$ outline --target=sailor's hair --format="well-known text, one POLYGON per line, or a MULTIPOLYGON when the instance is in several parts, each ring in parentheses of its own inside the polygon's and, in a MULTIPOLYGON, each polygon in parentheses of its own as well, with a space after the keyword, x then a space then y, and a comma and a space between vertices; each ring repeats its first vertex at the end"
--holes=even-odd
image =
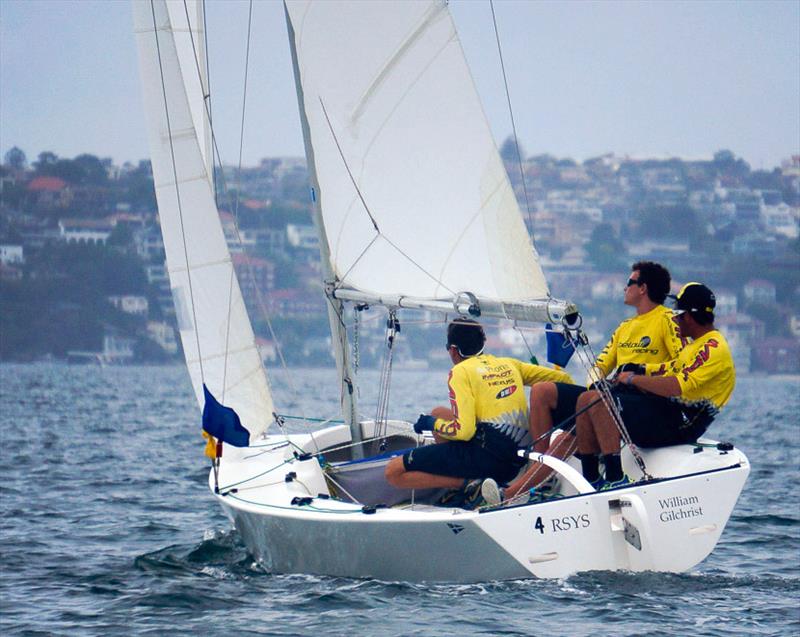
POLYGON ((464 358, 477 355, 482 353, 486 339, 484 331, 481 325, 472 319, 464 318, 459 318, 454 320, 448 325, 447 334, 447 347, 456 346, 460 355, 464 358))
POLYGON ((647 295, 651 301, 658 304, 662 304, 665 300, 670 290, 671 284, 671 276, 668 270, 660 264, 650 261, 641 261, 635 263, 631 266, 631 270, 639 272, 639 281, 647 285, 647 295))

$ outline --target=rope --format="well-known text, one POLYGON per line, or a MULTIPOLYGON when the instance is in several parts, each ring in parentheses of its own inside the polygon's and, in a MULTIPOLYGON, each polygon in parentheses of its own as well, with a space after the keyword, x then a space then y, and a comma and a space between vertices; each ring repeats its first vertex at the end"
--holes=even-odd
MULTIPOLYGON (((646 468, 644 461, 637 447, 632 440, 622 418, 620 400, 612 395, 612 387, 605 377, 598 377, 594 384, 595 389, 615 424, 623 441, 627 444, 645 480, 652 479, 646 468)), ((597 359, 591 347, 588 337, 580 328, 572 329, 564 325, 565 336, 572 344, 587 373, 591 373, 597 369, 597 359)))
POLYGON ((521 156, 517 133, 508 84, 496 18, 493 0, 490 0, 490 4, 494 29, 504 84, 507 101, 512 127, 513 135, 525 200, 528 219, 530 224, 531 232, 533 231, 533 222, 526 182, 521 156))
MULTIPOLYGON (((380 378, 375 420, 377 436, 385 438, 388 422, 389 399, 394 347, 396 337, 401 328, 394 309, 390 309, 387 321, 387 349, 384 353, 380 378)), ((384 438, 381 443, 381 451, 385 450, 386 442, 384 438)))
MULTIPOLYGON (((241 118, 236 193, 234 204, 234 221, 238 237, 239 215, 239 208, 241 193, 241 181, 243 146, 249 66, 252 14, 252 0, 249 6, 248 25, 246 43, 245 65, 243 87, 242 110, 241 118)), ((226 327, 226 341, 223 372, 223 399, 226 385, 227 368, 229 356, 229 344, 233 299, 233 292, 236 276, 233 264, 230 271, 228 305, 228 315, 226 327)), ((255 289, 254 275, 251 280, 255 289)), ((241 237, 239 241, 241 246, 241 237)))

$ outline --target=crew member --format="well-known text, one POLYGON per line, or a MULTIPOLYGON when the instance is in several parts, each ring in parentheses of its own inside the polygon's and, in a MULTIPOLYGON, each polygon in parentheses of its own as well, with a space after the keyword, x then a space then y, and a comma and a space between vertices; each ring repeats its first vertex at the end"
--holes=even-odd
MULTIPOLYGON (((622 421, 633 443, 641 448, 653 448, 694 442, 704 433, 717 411, 728 402, 735 385, 735 369, 729 347, 724 337, 714 326, 715 296, 709 288, 699 282, 685 284, 675 297, 676 319, 681 335, 692 340, 673 361, 659 366, 660 375, 642 375, 627 371, 618 374, 614 383, 639 390, 634 392, 622 392, 616 397, 620 404, 622 421)), ((578 456, 581 460, 584 477, 598 488, 615 488, 629 483, 628 477, 623 473, 620 460, 620 433, 611 414, 602 403, 597 403, 577 417, 578 456), (605 467, 605 477, 601 480, 597 453, 602 454, 605 467)), ((597 391, 588 391, 577 398, 578 411, 598 398, 597 391)))
POLYGON ((453 365, 449 375, 449 407, 437 407, 428 415, 421 415, 414 428, 416 432, 431 431, 439 444, 418 447, 390 460, 384 474, 391 485, 406 489, 443 488, 465 488, 470 479, 477 479, 466 498, 476 505, 480 494, 481 480, 488 477, 503 481, 511 480, 519 470, 523 462, 517 455, 517 450, 529 443, 527 404, 524 386, 546 381, 570 383, 572 379, 566 372, 555 370, 509 358, 503 358, 484 353, 485 335, 481 325, 470 319, 456 319, 447 326, 447 349, 453 365))
MULTIPOLYGON (((670 272, 663 266, 654 262, 644 261, 634 263, 624 291, 624 304, 634 307, 636 314, 619 325, 597 359, 596 368, 590 376, 590 382, 607 377, 616 369, 636 367, 637 371, 644 373, 645 367, 654 374, 661 363, 676 358, 683 345, 671 311, 663 305, 671 286, 670 272)), ((564 459, 575 451, 575 435, 563 432, 550 444, 548 433, 555 424, 563 423, 575 414, 578 397, 586 391, 585 387, 572 384, 546 382, 538 384, 531 389, 530 424, 531 437, 535 440, 534 450, 564 459)), ((533 486, 539 485, 551 475, 552 469, 538 463, 534 463, 521 477, 502 490, 490 482, 485 485, 484 496, 492 505, 511 498, 533 486)), ((568 421, 565 426, 574 424, 568 421)))

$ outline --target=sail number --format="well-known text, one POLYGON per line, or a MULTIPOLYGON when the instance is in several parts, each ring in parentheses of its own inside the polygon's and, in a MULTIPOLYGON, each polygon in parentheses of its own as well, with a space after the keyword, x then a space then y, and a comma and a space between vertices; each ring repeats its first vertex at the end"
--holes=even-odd
POLYGON ((553 533, 575 530, 589 527, 591 523, 588 512, 577 516, 571 515, 549 519, 546 525, 541 516, 537 517, 534 527, 540 534, 544 534, 547 528, 553 533))

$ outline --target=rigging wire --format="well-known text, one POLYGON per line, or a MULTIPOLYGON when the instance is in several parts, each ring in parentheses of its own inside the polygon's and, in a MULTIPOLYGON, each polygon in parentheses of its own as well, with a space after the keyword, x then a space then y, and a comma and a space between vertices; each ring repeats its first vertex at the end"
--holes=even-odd
POLYGON ((500 62, 507 101, 512 127, 514 141, 525 200, 528 219, 530 226, 531 234, 533 231, 533 220, 527 188, 519 144, 518 137, 507 78, 499 33, 496 18, 493 0, 489 0, 500 62))
MULTIPOLYGON (((248 81, 252 19, 253 4, 251 0, 249 4, 244 72, 242 106, 237 173, 237 180, 233 214, 235 227, 239 228, 239 207, 241 195, 242 156, 243 152, 248 81)), ((230 335, 233 298, 233 290, 236 283, 236 276, 235 267, 232 262, 230 271, 228 303, 228 317, 226 327, 226 338, 223 379, 223 393, 225 386, 225 381, 227 374, 230 335)), ((253 288, 257 287, 253 275, 252 278, 253 288)), ((209 112, 209 125, 210 123, 210 110, 209 112)), ((216 186, 215 188, 215 199, 216 197, 216 186)))
MULTIPOLYGON (((388 428, 388 412, 394 347, 397 335, 400 331, 400 324, 396 315, 396 310, 390 308, 387 323, 387 348, 384 353, 379 385, 375 419, 376 435, 385 438, 388 428)), ((380 450, 384 452, 386 445, 385 439, 381 441, 380 450)))
MULTIPOLYGON (((629 448, 645 480, 652 479, 647 470, 644 461, 638 448, 632 440, 622 418, 621 411, 621 404, 618 398, 612 395, 612 387, 605 377, 599 376, 594 384, 600 398, 615 424, 622 439, 629 448)), ((566 337, 573 345, 580 360, 588 374, 596 374, 597 366, 597 358, 592 349, 588 337, 580 328, 571 331, 565 324, 564 329, 566 337)))

